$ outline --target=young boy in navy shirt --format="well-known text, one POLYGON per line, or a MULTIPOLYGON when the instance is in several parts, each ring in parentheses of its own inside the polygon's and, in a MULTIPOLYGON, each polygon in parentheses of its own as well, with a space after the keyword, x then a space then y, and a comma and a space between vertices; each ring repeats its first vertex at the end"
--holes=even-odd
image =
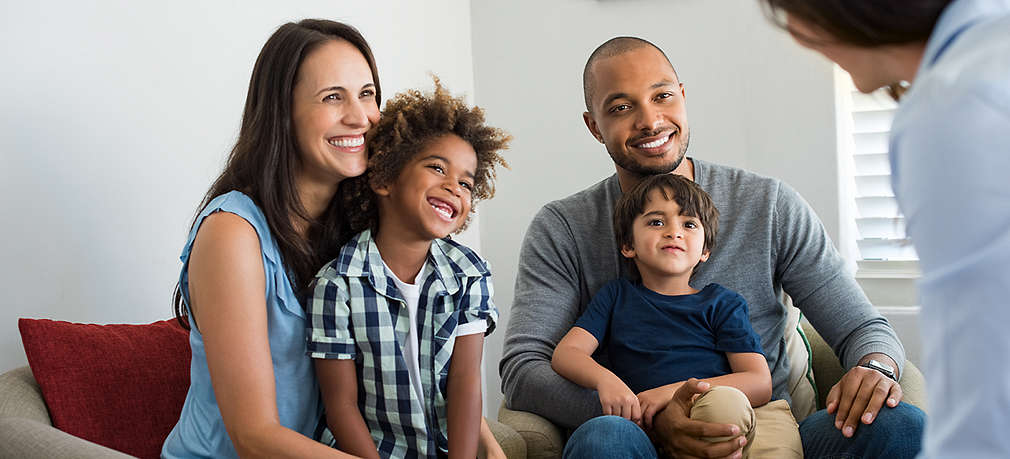
POLYGON ((707 193, 689 179, 673 174, 651 176, 620 198, 615 208, 614 229, 621 255, 629 260, 635 281, 622 278, 610 282, 597 292, 580 318, 555 348, 551 365, 557 373, 578 384, 598 391, 604 415, 620 416, 641 425, 654 440, 653 419, 667 406, 677 389, 691 377, 711 383, 711 389, 694 400, 690 415, 691 419, 738 425, 747 440, 742 456, 778 457, 803 456, 797 427, 785 400, 770 403, 773 382, 757 335, 752 328, 745 298, 714 282, 699 290, 688 284, 697 266, 712 256, 718 227, 718 212, 707 193), (602 344, 611 368, 602 367, 592 356, 602 344), (765 429, 757 436, 758 419, 765 429))

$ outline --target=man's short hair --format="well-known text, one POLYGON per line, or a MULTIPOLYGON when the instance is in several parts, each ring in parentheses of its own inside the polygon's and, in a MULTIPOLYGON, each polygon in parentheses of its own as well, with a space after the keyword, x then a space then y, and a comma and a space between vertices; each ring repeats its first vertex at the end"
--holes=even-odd
POLYGON ((674 76, 678 75, 673 67, 665 53, 656 45, 644 39, 636 37, 621 36, 612 38, 602 44, 592 52, 584 68, 583 79, 584 94, 587 111, 592 112, 591 104, 595 89, 595 81, 591 74, 592 68, 597 61, 623 54, 627 52, 646 47, 651 47, 660 52, 674 71, 674 76))
MULTIPOLYGON (((635 219, 644 213, 651 191, 658 190, 664 199, 676 202, 682 211, 680 215, 698 218, 704 230, 704 244, 703 249, 712 252, 715 248, 718 229, 718 220, 719 212, 708 193, 693 181, 677 174, 659 174, 647 177, 631 190, 622 195, 615 206, 613 222, 616 242, 619 250, 633 246, 633 227, 635 219)), ((638 273, 633 268, 632 273, 638 273)), ((634 268, 633 261, 630 266, 634 268)))

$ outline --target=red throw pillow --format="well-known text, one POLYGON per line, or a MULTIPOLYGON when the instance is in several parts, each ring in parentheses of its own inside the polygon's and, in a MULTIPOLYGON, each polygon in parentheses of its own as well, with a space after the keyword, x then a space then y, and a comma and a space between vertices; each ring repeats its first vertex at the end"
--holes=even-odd
POLYGON ((191 353, 188 343, 188 333, 173 319, 142 325, 115 324, 111 325, 80 324, 42 319, 22 319, 19 326, 27 359, 47 405, 54 427, 76 436, 137 457, 158 457, 164 440, 178 420, 189 384, 189 368, 191 353))

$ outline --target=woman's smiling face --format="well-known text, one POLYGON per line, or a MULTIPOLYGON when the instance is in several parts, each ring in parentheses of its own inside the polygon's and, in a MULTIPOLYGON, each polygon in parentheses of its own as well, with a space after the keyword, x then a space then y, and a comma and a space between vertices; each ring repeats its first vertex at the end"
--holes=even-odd
POLYGON ((293 89, 292 120, 300 156, 299 175, 315 182, 337 183, 345 178, 357 176, 364 172, 367 164, 365 133, 379 120, 379 109, 376 99, 375 84, 368 62, 356 47, 344 40, 330 40, 309 53, 299 67, 297 79, 293 89))

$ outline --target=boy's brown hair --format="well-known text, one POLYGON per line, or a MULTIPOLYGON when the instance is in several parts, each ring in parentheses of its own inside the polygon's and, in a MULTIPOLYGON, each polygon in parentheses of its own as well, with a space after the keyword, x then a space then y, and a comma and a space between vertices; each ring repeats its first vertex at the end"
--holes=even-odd
MULTIPOLYGON (((659 174, 647 177, 631 190, 620 197, 615 207, 613 223, 616 242, 619 250, 633 245, 633 225, 636 218, 643 214, 651 192, 657 189, 665 200, 673 200, 681 209, 681 215, 698 218, 704 231, 704 243, 703 250, 714 252, 718 230, 718 210, 707 193, 691 180, 676 174, 659 174)), ((629 260, 631 267, 635 268, 634 262, 629 260)), ((637 269, 631 269, 632 273, 637 273, 637 269)))
POLYGON ((368 135, 368 169, 364 175, 346 180, 342 187, 344 203, 351 230, 356 233, 369 228, 376 229, 378 224, 378 211, 376 198, 370 185, 383 185, 393 183, 410 161, 432 141, 445 135, 453 134, 470 144, 476 153, 477 163, 471 195, 471 212, 457 231, 462 231, 467 227, 478 201, 491 198, 494 194, 495 166, 509 167, 499 152, 507 148, 511 138, 504 130, 486 125, 483 109, 476 107, 468 107, 462 98, 452 97, 437 77, 433 77, 435 89, 428 95, 418 90, 410 90, 396 95, 382 111, 380 120, 368 135))

